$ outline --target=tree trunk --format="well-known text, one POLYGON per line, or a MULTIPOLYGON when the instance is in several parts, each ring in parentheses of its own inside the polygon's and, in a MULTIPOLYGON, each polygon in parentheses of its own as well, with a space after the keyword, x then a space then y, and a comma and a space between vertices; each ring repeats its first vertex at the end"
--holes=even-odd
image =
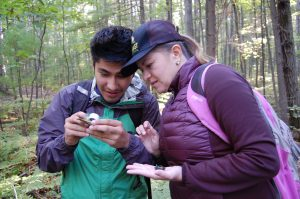
MULTIPOLYGON (((21 67, 17 67, 18 82, 18 86, 19 96, 20 97, 22 106, 21 105, 22 114, 21 112, 22 116, 22 118, 25 122, 25 116, 24 107, 24 103, 22 89, 22 80, 21 71, 21 67)), ((19 62, 18 58, 16 61, 16 64, 20 63, 19 62)))
MULTIPOLYGON (((180 9, 179 10, 180 16, 184 16, 184 14, 183 10, 184 12, 183 1, 179 1, 179 7, 180 9)), ((184 27, 184 17, 180 17, 180 27, 184 27)))
MULTIPOLYGON (((238 44, 239 46, 242 42, 242 40, 239 27, 239 20, 240 22, 239 18, 236 4, 235 0, 232 0, 232 4, 235 18, 235 27, 236 33, 238 40, 238 44)), ((244 60, 241 53, 239 51, 239 57, 240 69, 241 73, 245 78, 246 76, 246 72, 244 68, 245 65, 244 60)))
POLYGON ((268 30, 266 11, 265 6, 266 6, 264 2, 264 10, 263 8, 264 16, 264 23, 266 34, 267 41, 268 55, 268 64, 271 71, 272 81, 273 92, 275 103, 275 107, 274 107, 277 112, 278 110, 278 100, 276 84, 275 75, 273 60, 272 56, 271 45, 270 46, 271 40, 269 34, 269 28, 268 30))
MULTIPOLYGON (((300 0, 297 1, 296 9, 298 13, 296 16, 296 32, 297 38, 300 38, 300 13, 299 15, 300 9, 300 0)), ((300 75, 300 56, 296 56, 297 58, 297 65, 296 65, 297 67, 298 75, 300 75)), ((296 50, 297 48, 296 55, 299 53, 300 49, 300 42, 297 42, 296 45, 296 50)))
POLYGON ((120 0, 117 0, 118 14, 117 12, 118 25, 122 26, 120 25, 122 25, 122 20, 121 15, 120 11, 121 13, 121 4, 120 0))
MULTIPOLYGON (((258 87, 258 73, 259 59, 257 54, 256 53, 255 60, 255 67, 256 71, 255 82, 255 87, 258 87)), ((257 11, 256 4, 256 0, 253 0, 253 16, 254 14, 253 18, 256 19, 257 19, 257 14, 256 9, 257 11)), ((258 35, 256 30, 257 28, 257 22, 258 21, 254 20, 254 28, 255 38, 257 41, 258 35)))
MULTIPOLYGON (((20 99, 21 107, 21 112, 22 120, 25 121, 25 116, 24 105, 24 101, 22 91, 22 84, 21 67, 19 65, 19 60, 15 54, 15 56, 16 60, 15 60, 17 67, 17 79, 19 95, 20 99)), ((22 123, 21 128, 22 135, 27 136, 28 136, 28 134, 26 126, 24 123, 22 123)), ((16 48, 15 51, 16 53, 16 48)))
POLYGON ((173 17, 172 14, 173 16, 173 11, 172 0, 166 0, 167 15, 167 20, 172 23, 173 19, 173 17))
POLYGON ((106 1, 108 0, 102 0, 100 4, 101 6, 102 4, 101 8, 101 12, 104 13, 104 16, 103 16, 98 20, 102 21, 103 25, 101 26, 107 27, 109 25, 108 22, 109 21, 108 10, 112 9, 109 6, 111 5, 106 1))
POLYGON ((199 19, 200 33, 200 37, 199 41, 201 41, 202 48, 205 49, 206 49, 205 41, 204 37, 204 33, 203 28, 204 30, 202 20, 203 19, 202 16, 202 9, 201 2, 202 1, 198 0, 199 6, 199 14, 200 18, 199 19))
POLYGON ((31 94, 29 102, 28 107, 26 114, 25 126, 27 130, 29 120, 31 107, 33 96, 34 83, 36 82, 39 72, 39 71, 41 68, 42 62, 41 58, 42 54, 43 41, 46 31, 46 29, 47 25, 45 21, 44 24, 42 32, 40 36, 39 35, 40 40, 40 44, 38 52, 38 60, 37 69, 36 69, 34 77, 31 83, 31 94))
POLYGON ((264 19, 263 21, 264 17, 263 18, 264 11, 263 13, 264 0, 261 0, 261 4, 260 8, 261 12, 260 18, 261 22, 261 62, 260 66, 261 68, 260 73, 261 71, 260 75, 262 76, 263 89, 263 93, 264 97, 266 95, 265 86, 265 46, 264 41, 263 41, 265 36, 264 33, 264 19))
POLYGON ((209 56, 214 57, 216 56, 216 38, 217 40, 216 33, 216 16, 215 14, 216 0, 206 0, 206 52, 209 56))
MULTIPOLYGON (((4 65, 2 64, 1 63, 3 63, 3 55, 1 53, 0 57, 0 77, 1 77, 5 76, 5 72, 4 65)), ((2 25, 1 16, 0 19, 0 46, 2 45, 2 41, 4 36, 3 37, 3 32, 2 25)), ((4 93, 8 93, 8 91, 6 85, 0 84, 0 91, 4 93)))
POLYGON ((67 84, 70 84, 70 69, 68 60, 65 47, 65 19, 64 6, 64 2, 62 5, 62 13, 63 17, 61 18, 63 18, 62 25, 62 33, 63 37, 62 40, 63 50, 64 58, 66 63, 67 69, 67 84))
MULTIPOLYGON (((242 5, 240 8, 240 28, 238 31, 239 35, 240 35, 239 37, 239 45, 241 45, 241 48, 244 40, 244 36, 241 34, 240 34, 240 30, 242 30, 244 27, 244 11, 242 5)), ((241 67, 240 65, 241 70, 243 70, 244 77, 247 77, 247 66, 246 61, 243 56, 242 54, 244 51, 243 47, 241 50, 242 53, 238 53, 240 54, 240 61, 241 67)))
POLYGON ((144 0, 140 0, 140 16, 139 14, 140 18, 140 22, 141 24, 145 23, 145 11, 144 4, 144 0))
POLYGON ((14 75, 15 71, 12 67, 10 67, 10 71, 9 69, 11 75, 9 75, 11 83, 11 87, 13 91, 14 100, 18 99, 17 98, 17 93, 16 88, 14 75))
POLYGON ((4 131, 1 118, 0 119, 0 127, 1 131, 4 131))
POLYGON ((279 30, 280 28, 278 22, 278 16, 275 3, 275 0, 270 0, 270 9, 272 21, 272 26, 274 38, 275 46, 275 57, 277 68, 278 81, 279 101, 279 110, 280 116, 283 121, 288 122, 288 118, 287 114, 288 106, 287 102, 286 87, 284 82, 283 71, 283 58, 280 39, 279 30))
POLYGON ((235 50, 233 46, 234 29, 234 18, 232 13, 230 16, 231 17, 230 20, 229 35, 230 40, 231 44, 229 45, 228 54, 229 57, 228 64, 232 66, 232 67, 236 67, 234 66, 235 54, 235 50))
MULTIPOLYGON (((36 91, 35 99, 38 99, 39 95, 38 90, 39 92, 39 85, 37 80, 35 83, 35 93, 36 91)), ((35 58, 34 60, 35 66, 35 73, 38 69, 38 62, 35 58)), ((37 58, 39 56, 37 53, 37 58)))
MULTIPOLYGON (((3 63, 3 56, 1 53, 0 57, 0 77, 4 76, 5 74, 4 67, 1 63, 3 63)), ((3 36, 3 31, 2 27, 1 14, 0 17, 0 45, 2 45, 1 42, 2 44, 3 36)), ((0 86, 0 91, 4 90, 2 83, 0 86)))
POLYGON ((133 10, 133 4, 132 0, 130 0, 130 11, 131 15, 130 13, 130 19, 131 27, 135 27, 134 23, 133 10))
POLYGON ((299 105, 299 87, 297 79, 296 63, 295 56, 294 41, 293 36, 292 19, 291 14, 290 1, 286 0, 278 0, 277 2, 278 20, 280 28, 280 36, 281 44, 283 59, 283 70, 286 87, 287 94, 288 104, 291 107, 295 105, 299 105))
MULTIPOLYGON (((296 19, 296 32, 298 36, 300 33, 300 14, 297 14, 296 19)), ((299 13, 300 10, 300 0, 297 1, 296 9, 299 13)))
POLYGON ((228 27, 228 21, 226 16, 225 25, 225 36, 224 40, 225 38, 225 43, 223 51, 223 63, 228 65, 228 60, 227 62, 228 54, 228 44, 229 46, 228 42, 229 34, 228 30, 229 32, 228 27))
POLYGON ((200 9, 199 5, 199 1, 197 0, 195 0, 194 2, 193 17, 194 15, 193 20, 194 18, 193 23, 194 30, 193 34, 195 39, 198 43, 200 42, 199 29, 199 24, 198 22, 200 19, 199 15, 201 7, 200 9))
POLYGON ((184 5, 185 15, 184 13, 185 26, 186 34, 192 37, 194 37, 194 30, 193 26, 192 5, 192 1, 190 0, 184 0, 184 5))
POLYGON ((155 7, 154 0, 149 0, 149 19, 152 20, 153 20, 153 12, 155 9, 154 10, 155 7))

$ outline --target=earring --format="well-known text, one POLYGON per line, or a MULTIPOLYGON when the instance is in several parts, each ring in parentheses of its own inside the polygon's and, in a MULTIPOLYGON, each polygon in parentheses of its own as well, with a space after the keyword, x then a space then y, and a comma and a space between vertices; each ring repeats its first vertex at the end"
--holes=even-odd
POLYGON ((178 66, 180 63, 179 59, 178 62, 177 60, 175 64, 178 66))

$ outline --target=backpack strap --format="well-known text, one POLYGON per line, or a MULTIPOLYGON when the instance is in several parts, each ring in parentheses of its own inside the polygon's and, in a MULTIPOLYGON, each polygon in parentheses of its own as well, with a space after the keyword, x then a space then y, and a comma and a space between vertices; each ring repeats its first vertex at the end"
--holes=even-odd
POLYGON ((215 64, 216 63, 211 63, 203 65, 202 65, 198 67, 192 77, 189 83, 187 91, 187 101, 189 106, 193 112, 197 117, 205 126, 219 137, 225 142, 229 144, 230 142, 228 137, 221 128, 217 121, 216 120, 209 107, 208 104, 207 100, 204 94, 204 90, 205 76, 209 68, 215 64))
POLYGON ((89 103, 89 102, 91 91, 92 81, 94 80, 85 80, 87 81, 82 81, 76 84, 76 89, 75 93, 73 97, 71 113, 73 114, 79 111, 85 111, 89 103))

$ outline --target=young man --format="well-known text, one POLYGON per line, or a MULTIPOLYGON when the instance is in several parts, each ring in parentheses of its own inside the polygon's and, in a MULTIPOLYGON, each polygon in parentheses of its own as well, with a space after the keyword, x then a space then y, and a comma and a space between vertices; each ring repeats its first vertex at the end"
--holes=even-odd
POLYGON ((134 135, 136 126, 148 120, 154 127, 158 128, 160 116, 157 102, 154 96, 149 93, 138 77, 134 75, 137 68, 135 64, 123 69, 123 65, 131 58, 131 30, 120 26, 111 26, 96 33, 90 44, 95 76, 93 80, 70 85, 64 88, 55 96, 40 122, 37 147, 38 164, 41 170, 49 172, 56 172, 63 171, 61 187, 62 198, 112 198, 147 198, 147 186, 143 177, 126 175, 125 165, 135 163, 152 163, 152 157, 146 150, 139 138, 134 135), (82 121, 88 113, 97 113, 102 119, 94 120, 90 126, 82 121))

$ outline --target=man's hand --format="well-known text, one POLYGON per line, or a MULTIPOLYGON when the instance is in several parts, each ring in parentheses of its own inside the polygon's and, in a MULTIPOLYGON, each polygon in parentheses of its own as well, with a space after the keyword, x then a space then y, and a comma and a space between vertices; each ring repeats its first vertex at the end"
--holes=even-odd
POLYGON ((123 126, 122 122, 118 121, 119 120, 107 119, 100 119, 92 121, 92 124, 87 131, 91 135, 115 148, 127 148, 129 144, 130 136, 130 134, 126 132, 123 126))
POLYGON ((86 137, 90 135, 85 131, 87 131, 88 125, 84 122, 79 119, 81 118, 85 118, 86 114, 83 112, 78 112, 67 118, 65 120, 65 126, 64 124, 65 132, 64 136, 65 142, 66 144, 72 146, 77 144, 82 137, 86 137))
POLYGON ((159 146, 159 136, 157 132, 151 125, 148 121, 145 121, 143 124, 136 128, 136 132, 137 132, 139 138, 140 138, 148 152, 152 154, 157 157, 160 155, 159 146))

